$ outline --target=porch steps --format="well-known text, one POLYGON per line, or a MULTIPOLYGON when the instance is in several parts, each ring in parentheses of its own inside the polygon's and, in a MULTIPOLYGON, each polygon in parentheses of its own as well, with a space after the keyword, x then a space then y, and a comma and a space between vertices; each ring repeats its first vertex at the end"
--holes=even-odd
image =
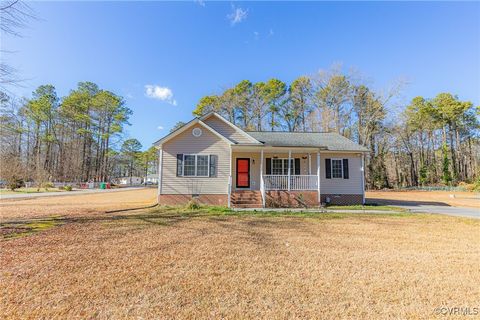
POLYGON ((231 200, 232 206, 235 208, 262 208, 262 200, 260 191, 244 190, 240 191, 236 191, 232 193, 231 200))

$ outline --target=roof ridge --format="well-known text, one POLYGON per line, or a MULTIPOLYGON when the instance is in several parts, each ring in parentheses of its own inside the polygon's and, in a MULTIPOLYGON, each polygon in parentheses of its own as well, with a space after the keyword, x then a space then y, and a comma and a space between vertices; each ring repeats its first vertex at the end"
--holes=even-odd
POLYGON ((292 131, 244 131, 248 133, 250 132, 253 133, 334 133, 339 134, 339 133, 328 131, 292 131))

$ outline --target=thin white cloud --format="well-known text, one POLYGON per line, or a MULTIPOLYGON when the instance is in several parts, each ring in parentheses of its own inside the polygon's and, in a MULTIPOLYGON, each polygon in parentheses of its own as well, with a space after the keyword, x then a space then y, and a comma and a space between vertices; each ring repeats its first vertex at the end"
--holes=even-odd
POLYGON ((256 31, 254 31, 254 36, 255 40, 258 40, 260 35, 260 33, 256 31))
POLYGON ((248 12, 248 11, 243 9, 239 7, 235 7, 232 3, 232 11, 231 13, 227 15, 227 17, 230 21, 231 25, 233 26, 241 22, 247 18, 248 12))
POLYGON ((274 34, 274 33, 273 29, 270 29, 269 32, 269 36, 273 36, 274 34))
POLYGON ((177 101, 173 98, 173 93, 171 89, 167 87, 162 87, 158 85, 145 85, 145 94, 147 97, 160 100, 176 106, 177 105, 177 101))
POLYGON ((158 130, 162 130, 165 128, 162 126, 158 126, 157 128, 158 130))
POLYGON ((203 7, 205 7, 205 1, 203 0, 194 0, 194 2, 203 7))

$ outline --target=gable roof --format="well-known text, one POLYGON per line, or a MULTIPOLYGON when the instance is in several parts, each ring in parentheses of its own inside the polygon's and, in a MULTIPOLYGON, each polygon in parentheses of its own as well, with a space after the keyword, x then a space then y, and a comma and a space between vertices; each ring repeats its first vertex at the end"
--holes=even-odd
POLYGON ((231 145, 240 145, 248 146, 257 145, 262 145, 274 147, 307 147, 322 148, 331 151, 341 151, 364 152, 368 152, 368 149, 337 133, 331 132, 283 132, 275 131, 271 132, 265 131, 245 131, 236 126, 215 112, 211 112, 200 118, 195 118, 181 127, 165 136, 153 144, 158 148, 164 143, 190 128, 196 124, 199 124, 226 142, 231 145), (243 135, 253 142, 250 143, 240 143, 233 141, 216 130, 203 121, 213 116, 221 120, 243 135))
POLYGON ((226 137, 222 135, 205 123, 198 118, 194 118, 194 119, 187 123, 181 127, 170 133, 154 143, 154 146, 159 147, 164 143, 170 140, 176 136, 190 128, 196 124, 199 124, 207 129, 215 135, 217 136, 229 144, 235 144, 235 143, 226 137))
POLYGON ((329 132, 262 132, 255 131, 247 133, 251 135, 251 136, 268 146, 287 147, 314 147, 325 148, 332 151, 347 151, 366 152, 368 149, 337 133, 329 132))
POLYGON ((211 117, 215 117, 220 120, 224 123, 229 126, 237 132, 253 143, 257 144, 261 144, 261 142, 260 142, 250 135, 245 131, 241 129, 234 124, 227 120, 222 116, 215 112, 210 112, 200 118, 203 122, 204 121, 211 117))

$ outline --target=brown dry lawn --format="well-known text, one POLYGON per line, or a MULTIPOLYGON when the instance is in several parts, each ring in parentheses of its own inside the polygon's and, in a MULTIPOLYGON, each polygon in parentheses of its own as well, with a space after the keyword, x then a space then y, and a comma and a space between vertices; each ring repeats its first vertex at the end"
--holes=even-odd
MULTIPOLYGON (((170 209, 151 209, 105 215, 100 210, 81 212, 74 210, 65 216, 60 225, 23 237, 0 240, 0 319, 38 318, 79 319, 125 319, 258 318, 273 319, 310 318, 337 319, 434 318, 436 307, 479 307, 480 287, 480 221, 434 215, 296 214, 237 214, 207 211, 186 212, 170 209)), ((20 212, 7 214, 13 220, 26 216, 20 212)), ((60 198, 49 198, 55 201, 54 209, 64 208, 57 203, 60 198)), ((45 216, 45 208, 34 212, 45 216)), ((78 207, 83 210, 89 207, 79 203, 78 207)))
POLYGON ((0 200, 0 221, 8 221, 14 219, 24 219, 57 216, 83 216, 87 214, 95 214, 104 212, 110 210, 129 208, 136 208, 151 205, 156 203, 156 188, 143 189, 80 195, 70 195, 50 197, 43 197, 24 199, 20 199, 0 200))
POLYGON ((368 191, 366 194, 367 201, 382 204, 401 205, 399 204, 408 205, 422 204, 429 205, 445 205, 459 207, 480 208, 480 194, 471 192, 431 191, 368 191))

